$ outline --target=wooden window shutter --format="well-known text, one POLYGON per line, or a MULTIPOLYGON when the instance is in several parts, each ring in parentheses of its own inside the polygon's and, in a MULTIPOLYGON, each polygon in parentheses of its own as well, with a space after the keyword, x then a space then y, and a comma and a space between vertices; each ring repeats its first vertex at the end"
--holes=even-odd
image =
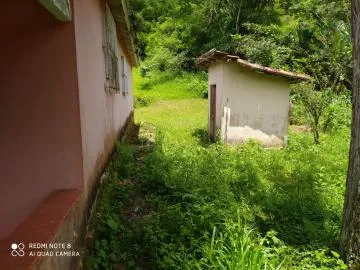
POLYGON ((106 12, 104 22, 104 42, 103 46, 104 50, 105 64, 106 79, 105 86, 107 92, 111 94, 120 92, 119 77, 118 54, 117 36, 116 25, 115 21, 111 12, 110 8, 106 4, 106 12))
POLYGON ((122 89, 123 95, 129 94, 128 93, 128 85, 127 70, 127 66, 126 61, 124 56, 121 56, 121 67, 122 83, 122 89))

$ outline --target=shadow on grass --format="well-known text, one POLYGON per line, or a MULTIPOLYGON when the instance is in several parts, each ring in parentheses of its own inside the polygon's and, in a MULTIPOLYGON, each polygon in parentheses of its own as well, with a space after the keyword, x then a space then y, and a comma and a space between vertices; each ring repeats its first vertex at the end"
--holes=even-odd
MULTIPOLYGON (((339 228, 341 216, 338 211, 326 205, 326 196, 332 196, 324 191, 324 183, 318 178, 321 173, 321 166, 308 166, 308 164, 316 164, 318 157, 316 153, 309 153, 304 149, 300 151, 292 162, 287 161, 289 155, 296 155, 283 149, 278 155, 260 150, 248 153, 240 153, 247 146, 239 148, 239 153, 229 157, 229 161, 222 164, 224 170, 234 171, 239 177, 230 183, 218 183, 219 190, 222 185, 229 185, 232 193, 238 203, 245 201, 249 208, 253 208, 255 223, 264 236, 269 230, 275 230, 278 234, 279 238, 288 244, 297 246, 310 245, 328 246, 336 250, 338 244, 339 228), (290 174, 287 169, 290 165, 295 167, 290 174)), ((206 148, 213 144, 209 142, 207 130, 198 128, 192 134, 198 141, 200 145, 206 148)), ((210 167, 201 169, 202 173, 209 174, 209 178, 217 174, 221 174, 220 170, 216 171, 211 167, 213 163, 208 157, 206 162, 202 162, 200 156, 198 165, 210 167)), ((222 163, 220 159, 213 162, 222 163)), ((234 177, 229 174, 229 178, 234 177)))
POLYGON ((278 237, 286 243, 293 246, 315 245, 316 246, 327 246, 333 249, 337 249, 338 241, 339 226, 341 217, 333 208, 331 211, 324 198, 325 194, 317 180, 317 170, 311 167, 305 168, 298 163, 295 170, 287 176, 285 168, 277 167, 277 161, 273 160, 272 165, 268 166, 267 177, 266 183, 260 181, 258 175, 249 165, 240 169, 247 171, 244 178, 235 183, 233 189, 234 195, 241 194, 240 197, 244 198, 250 206, 258 207, 262 213, 255 215, 255 222, 261 233, 264 235, 271 230, 278 232, 278 237))
POLYGON ((206 147, 212 144, 209 139, 209 137, 208 130, 205 128, 197 128, 193 131, 192 135, 197 141, 201 146, 206 147))
MULTIPOLYGON (((124 145, 118 149, 119 155, 114 174, 121 177, 124 173, 117 168, 125 168, 127 173, 123 176, 127 179, 136 179, 136 189, 141 193, 142 203, 132 207, 132 216, 141 215, 141 219, 123 217, 118 231, 107 230, 103 237, 115 241, 112 245, 117 249, 112 252, 114 258, 118 258, 120 264, 128 264, 129 269, 134 269, 138 266, 144 269, 174 269, 187 269, 179 264, 186 258, 199 259, 199 247, 204 244, 204 233, 209 235, 216 225, 220 230, 224 220, 236 218, 239 211, 243 220, 248 222, 255 221, 251 224, 256 226, 263 235, 270 230, 278 231, 278 238, 290 245, 301 248, 308 245, 335 247, 337 232, 336 226, 339 222, 339 218, 325 203, 324 196, 332 196, 324 193, 318 178, 320 166, 309 166, 303 165, 317 161, 317 152, 309 153, 305 150, 290 155, 297 155, 289 162, 288 152, 268 152, 261 149, 257 144, 248 144, 235 149, 229 149, 217 144, 204 148, 188 144, 166 148, 160 140, 149 147, 136 147, 134 158, 124 145), (291 170, 286 169, 290 162, 296 166, 291 170), (147 204, 152 206, 149 211, 147 204)), ((122 207, 115 214, 124 213, 124 206, 133 204, 126 196, 129 192, 124 185, 119 185, 110 201, 119 203, 122 207)), ((202 145, 209 146, 207 131, 203 129, 196 129, 192 134, 202 145)), ((141 135, 137 131, 138 141, 141 135)), ((109 212, 115 211, 110 207, 109 212)))
POLYGON ((209 139, 209 137, 207 129, 203 128, 197 128, 192 132, 192 136, 196 138, 199 143, 204 146, 208 145, 210 144, 209 139))
POLYGON ((260 204, 267 217, 263 218, 257 217, 256 222, 260 230, 264 234, 270 230, 274 230, 278 232, 280 239, 291 245, 315 245, 336 247, 337 235, 336 231, 329 227, 329 222, 335 224, 334 216, 328 211, 322 202, 321 196, 315 192, 310 191, 306 191, 298 193, 295 185, 284 187, 283 192, 272 192, 264 196, 264 200, 260 204))
POLYGON ((153 125, 148 123, 144 123, 138 124, 132 123, 128 128, 125 133, 123 141, 127 144, 138 145, 151 145, 155 143, 156 131, 156 127, 153 125))

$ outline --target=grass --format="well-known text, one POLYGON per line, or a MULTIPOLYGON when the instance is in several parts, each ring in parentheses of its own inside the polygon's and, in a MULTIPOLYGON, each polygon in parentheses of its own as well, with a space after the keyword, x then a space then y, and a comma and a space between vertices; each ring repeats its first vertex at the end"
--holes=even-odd
POLYGON ((197 131, 206 129, 207 123, 207 100, 203 99, 185 99, 183 100, 168 100, 156 102, 147 107, 142 107, 135 111, 135 118, 138 123, 150 123, 156 126, 167 138, 181 142, 192 141, 196 138, 197 131))
POLYGON ((133 77, 134 79, 134 93, 136 104, 143 105, 147 105, 153 102, 167 100, 177 100, 199 98, 207 89, 206 78, 203 73, 196 74, 186 73, 181 75, 165 74, 157 74, 148 78, 142 78, 139 70, 135 68, 133 77))
POLYGON ((347 269, 336 251, 338 241, 346 174, 349 140, 349 129, 344 128, 321 134, 321 145, 315 145, 311 134, 290 132, 288 148, 281 150, 264 150, 254 141, 235 148, 218 144, 206 145, 207 101, 199 98, 172 98, 171 91, 186 92, 186 86, 175 83, 178 79, 172 81, 161 81, 153 85, 151 92, 161 88, 156 101, 135 110, 136 122, 144 128, 155 127, 157 136, 156 144, 134 145, 119 144, 117 153, 108 171, 102 187, 106 194, 97 211, 96 244, 86 266, 90 269, 230 269, 238 270, 261 269, 347 269), (174 88, 166 88, 172 83, 177 84, 174 88))

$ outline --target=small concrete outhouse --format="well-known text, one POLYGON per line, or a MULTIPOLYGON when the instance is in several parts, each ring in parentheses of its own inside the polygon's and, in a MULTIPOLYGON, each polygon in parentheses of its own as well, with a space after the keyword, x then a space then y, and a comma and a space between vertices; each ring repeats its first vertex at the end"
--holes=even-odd
POLYGON ((238 57, 222 52, 213 49, 199 57, 196 61, 197 65, 208 68, 209 94, 209 135, 211 140, 215 139, 217 131, 220 130, 221 137, 224 142, 231 144, 241 143, 249 139, 253 139, 257 140, 265 147, 280 147, 287 143, 290 88, 290 84, 295 82, 306 81, 310 78, 306 75, 280 70, 250 63, 238 57))

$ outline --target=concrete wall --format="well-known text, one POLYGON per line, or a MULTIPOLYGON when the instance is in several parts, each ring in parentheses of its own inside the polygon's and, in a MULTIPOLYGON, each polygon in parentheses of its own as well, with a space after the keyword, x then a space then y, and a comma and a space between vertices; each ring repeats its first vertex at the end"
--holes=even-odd
MULTIPOLYGON (((229 137, 228 141, 241 141, 250 138, 255 138, 260 140, 267 146, 279 146, 287 136, 288 122, 289 99, 290 89, 289 82, 285 79, 268 75, 260 74, 252 71, 246 70, 234 63, 228 63, 222 62, 222 81, 223 89, 222 89, 220 109, 222 111, 224 106, 228 105, 231 109, 230 128, 228 135, 229 137)), ((221 76, 216 72, 217 80, 221 81, 221 76)), ((221 120, 221 115, 217 115, 217 122, 221 120)), ((211 69, 209 73, 214 73, 211 69)), ((213 78, 213 75, 208 76, 213 78)))
MULTIPOLYGON (((103 49, 103 29, 104 11, 99 0, 76 0, 73 15, 74 13, 75 24, 79 88, 80 96, 81 127, 84 171, 85 181, 86 187, 90 187, 100 172, 117 138, 118 133, 133 109, 132 88, 132 79, 131 68, 127 61, 128 69, 129 93, 125 97, 122 93, 110 95, 105 92, 105 65, 103 49)), ((119 43, 119 55, 124 55, 124 52, 119 43)))
POLYGON ((2 124, 0 136, 0 239, 5 237, 52 191, 58 189, 82 188, 83 183, 81 139, 75 42, 74 29, 74 23, 65 24, 58 21, 44 8, 37 1, 20 0, 3 3, 0 13, 0 32, 2 37, 0 45, 1 52, 0 71, 0 120, 2 124))

